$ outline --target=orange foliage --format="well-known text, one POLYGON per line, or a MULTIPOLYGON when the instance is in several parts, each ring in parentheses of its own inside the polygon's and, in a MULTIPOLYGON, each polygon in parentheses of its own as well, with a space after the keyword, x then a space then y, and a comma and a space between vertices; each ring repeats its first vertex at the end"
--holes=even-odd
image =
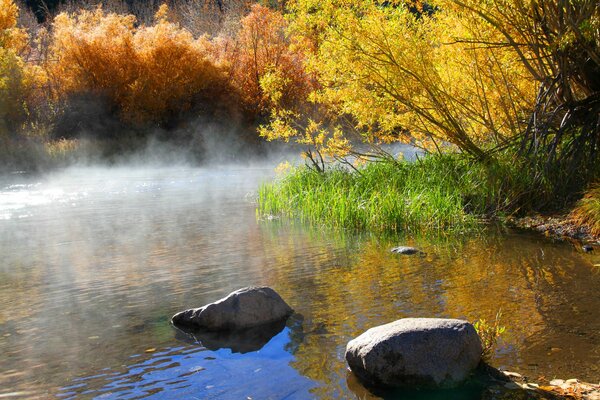
POLYGON ((303 67, 303 62, 301 54, 291 49, 286 34, 287 24, 284 17, 281 13, 255 3, 251 8, 251 12, 240 21, 240 29, 235 39, 223 39, 219 45, 222 52, 221 56, 229 68, 230 79, 235 87, 239 89, 245 102, 251 109, 263 112, 267 110, 270 100, 261 87, 261 80, 270 74, 275 74, 285 83, 279 100, 288 106, 304 101, 312 84, 303 67))
POLYGON ((147 122, 166 122, 171 117, 191 108, 195 99, 223 89, 226 78, 222 71, 209 60, 207 40, 195 38, 186 30, 167 20, 167 6, 162 6, 156 16, 154 26, 136 28, 134 16, 106 13, 100 8, 94 11, 81 11, 75 14, 60 14, 55 18, 53 26, 52 50, 54 62, 48 66, 59 97, 63 98, 75 93, 90 92, 105 96, 125 121, 138 123, 147 122))
POLYGON ((44 83, 44 76, 36 65, 27 65, 22 56, 28 48, 28 33, 17 26, 19 10, 13 0, 0 0, 0 135, 7 132, 12 133, 16 132, 27 117, 29 112, 28 107, 32 102, 33 89, 44 83))
POLYGON ((21 29, 17 28, 17 20, 19 12, 19 9, 13 0, 0 0, 0 46, 4 49, 12 48, 18 52, 23 49, 26 44, 27 34, 21 29))

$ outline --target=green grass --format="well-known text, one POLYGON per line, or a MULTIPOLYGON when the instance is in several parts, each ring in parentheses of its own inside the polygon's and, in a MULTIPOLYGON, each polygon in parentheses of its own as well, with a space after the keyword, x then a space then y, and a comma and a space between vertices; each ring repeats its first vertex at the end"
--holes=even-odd
POLYGON ((330 226, 353 229, 367 229, 377 231, 463 231, 477 229, 483 219, 506 212, 514 211, 521 202, 521 196, 527 184, 526 179, 519 177, 518 169, 507 163, 484 164, 472 162, 462 155, 447 154, 426 157, 415 162, 400 161, 396 162, 388 161, 368 163, 356 172, 340 167, 330 169, 323 174, 304 167, 299 167, 275 182, 262 185, 259 190, 259 211, 261 215, 284 215, 330 226))

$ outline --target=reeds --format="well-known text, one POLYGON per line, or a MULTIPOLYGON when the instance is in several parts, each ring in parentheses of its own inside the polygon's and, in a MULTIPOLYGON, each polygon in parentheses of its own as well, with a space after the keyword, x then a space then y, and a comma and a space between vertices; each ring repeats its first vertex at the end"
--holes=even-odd
MULTIPOLYGON (((506 185, 507 180, 517 185, 518 179, 505 179, 507 173, 512 174, 517 172, 502 165, 484 165, 470 161, 463 155, 450 154, 425 157, 415 162, 389 161, 370 163, 354 171, 338 167, 322 173, 303 167, 296 168, 278 181, 262 185, 259 191, 259 211, 261 215, 285 215, 335 227, 354 229, 367 229, 377 231, 429 231, 460 232, 477 229, 486 218, 510 211, 518 204, 518 194, 522 192, 513 185, 509 191, 506 185)), ((518 187, 524 187, 524 180, 518 187)))

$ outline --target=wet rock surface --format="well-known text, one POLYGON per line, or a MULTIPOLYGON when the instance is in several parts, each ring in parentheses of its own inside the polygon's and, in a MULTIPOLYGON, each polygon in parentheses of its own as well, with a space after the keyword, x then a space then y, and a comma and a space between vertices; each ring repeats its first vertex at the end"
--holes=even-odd
POLYGON ((293 313, 293 309, 272 289, 268 287, 246 287, 233 292, 224 298, 199 308, 186 310, 176 314, 172 318, 172 323, 177 326, 190 327, 207 331, 230 331, 247 329, 277 322, 285 319, 293 313))
POLYGON ((480 340, 473 326, 466 321, 454 319, 424 318, 404 318, 388 324, 372 328, 348 343, 346 350, 346 359, 350 368, 359 379, 367 385, 389 387, 451 387, 462 383, 479 364, 482 348, 480 340))
POLYGON ((416 248, 408 246, 399 246, 394 248, 393 249, 392 247, 391 252, 398 254, 407 255, 411 255, 420 254, 418 255, 424 254, 424 253, 416 248))

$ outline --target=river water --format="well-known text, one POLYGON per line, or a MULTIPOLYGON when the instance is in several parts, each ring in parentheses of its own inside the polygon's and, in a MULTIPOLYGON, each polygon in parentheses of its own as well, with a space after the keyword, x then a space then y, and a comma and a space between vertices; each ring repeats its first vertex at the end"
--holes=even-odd
MULTIPOLYGON (((43 176, 9 175, 0 180, 0 398, 101 398, 286 399, 378 398, 360 385, 345 368, 344 353, 346 342, 370 327, 405 317, 450 317, 491 320, 500 309, 506 330, 490 363, 536 378, 577 378, 597 382, 600 378, 600 280, 600 254, 584 254, 569 242, 554 242, 541 236, 492 228, 475 235, 434 238, 405 236, 379 237, 374 235, 337 232, 292 221, 262 220, 256 216, 255 195, 260 183, 274 178, 273 167, 219 167, 212 168, 127 166, 108 168, 81 167, 43 176), (267 344, 225 348, 213 341, 182 334, 169 324, 173 313, 213 301, 238 288, 250 285, 270 285, 298 312, 267 344), (428 254, 423 257, 400 256, 389 252, 396 245, 416 245, 428 254)), ((422 393, 398 398, 447 398, 448 394, 422 393)), ((477 392, 459 398, 481 398, 477 392)))

